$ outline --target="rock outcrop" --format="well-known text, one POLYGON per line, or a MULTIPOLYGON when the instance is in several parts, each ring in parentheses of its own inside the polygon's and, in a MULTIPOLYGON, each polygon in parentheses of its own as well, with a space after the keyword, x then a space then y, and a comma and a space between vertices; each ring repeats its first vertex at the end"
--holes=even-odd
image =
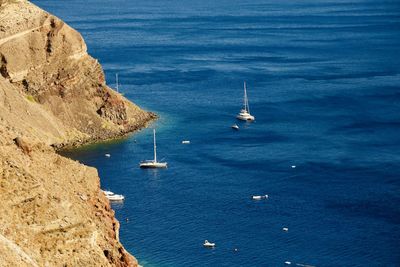
POLYGON ((80 34, 60 20, 25 0, 0 0, 0 202, 0 266, 136 266, 137 262, 120 244, 118 236, 119 224, 114 217, 114 213, 100 188, 100 182, 96 169, 86 166, 57 154, 55 149, 67 146, 74 146, 124 135, 144 126, 156 116, 143 110, 106 86, 103 70, 98 62, 87 54, 86 46, 80 34))
MULTIPOLYGON (((23 0, 2 0, 0 8, 0 76, 2 87, 7 87, 16 92, 41 110, 41 115, 47 118, 46 123, 36 128, 47 132, 47 139, 43 140, 42 133, 37 133, 40 140, 59 147, 74 144, 80 144, 109 138, 125 134, 143 126, 148 121, 154 118, 154 114, 142 110, 106 86, 103 70, 97 60, 88 55, 86 46, 80 34, 60 20, 28 2, 23 0)), ((40 114, 30 114, 35 117, 40 114)), ((37 118, 36 121, 44 121, 37 118)))

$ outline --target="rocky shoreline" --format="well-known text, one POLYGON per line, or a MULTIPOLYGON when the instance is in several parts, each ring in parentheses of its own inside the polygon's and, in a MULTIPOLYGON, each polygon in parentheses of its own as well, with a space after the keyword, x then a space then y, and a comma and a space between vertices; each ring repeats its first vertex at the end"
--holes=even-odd
POLYGON ((146 128, 154 121, 158 118, 157 114, 149 112, 150 116, 149 120, 140 125, 133 125, 129 127, 125 130, 120 132, 110 134, 106 134, 102 136, 92 137, 85 139, 81 139, 75 140, 65 143, 59 143, 50 145, 58 152, 59 151, 75 149, 86 145, 100 143, 115 140, 123 139, 128 137, 138 131, 142 129, 146 128))
POLYGON ((58 155, 58 150, 121 137, 144 127, 158 117, 153 113, 144 111, 106 85, 103 71, 98 61, 87 54, 86 46, 80 34, 59 19, 25 0, 0 0, 0 202, 0 266, 138 266, 136 259, 126 251, 119 241, 119 226, 109 202, 100 188, 100 179, 96 169, 58 155))

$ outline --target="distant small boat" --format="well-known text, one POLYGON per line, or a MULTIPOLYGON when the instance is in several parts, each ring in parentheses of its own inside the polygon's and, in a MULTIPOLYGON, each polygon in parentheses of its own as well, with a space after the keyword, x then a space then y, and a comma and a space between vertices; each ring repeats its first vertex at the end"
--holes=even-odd
POLYGON ((190 141, 186 140, 182 141, 182 144, 190 144, 190 141))
POLYGON ((296 165, 292 165, 291 168, 296 168, 296 165))
POLYGON ((126 198, 122 195, 112 193, 114 192, 109 191, 103 191, 108 199, 111 201, 122 201, 126 198))
POLYGON ((154 152, 154 159, 152 160, 148 160, 140 162, 140 168, 167 168, 167 162, 158 162, 157 160, 156 143, 156 132, 154 128, 153 130, 153 134, 154 152))
POLYGON ((232 125, 231 128, 235 130, 239 130, 239 126, 236 124, 232 125))
POLYGON ((252 196, 252 199, 255 200, 267 199, 269 196, 267 195, 258 195, 256 196, 252 196))
POLYGON ((215 243, 212 243, 207 240, 206 239, 203 245, 205 247, 211 248, 215 247, 215 243))
POLYGON ((255 119, 255 117, 250 114, 249 104, 247 95, 246 86, 246 82, 244 82, 244 105, 240 112, 239 113, 236 117, 237 119, 245 121, 254 121, 255 119))
POLYGON ((291 262, 289 261, 285 261, 286 266, 287 265, 291 265, 291 262))
POLYGON ((109 157, 107 158, 111 157, 111 155, 107 153, 106 155, 105 153, 105 157, 109 157))
POLYGON ((287 232, 289 229, 286 227, 282 228, 283 231, 287 232))

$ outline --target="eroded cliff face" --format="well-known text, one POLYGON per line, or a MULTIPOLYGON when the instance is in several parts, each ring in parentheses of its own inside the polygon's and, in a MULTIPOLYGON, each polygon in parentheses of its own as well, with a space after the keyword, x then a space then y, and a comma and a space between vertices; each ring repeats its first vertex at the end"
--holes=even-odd
POLYGON ((49 139, 42 141, 58 146, 77 144, 114 137, 142 127, 144 123, 154 118, 154 114, 142 110, 106 86, 103 70, 98 62, 87 54, 87 48, 80 34, 60 20, 26 1, 9 0, 2 3, 0 13, 0 79, 13 85, 27 100, 39 104, 41 108, 49 113, 53 117, 48 123, 52 133, 49 139))
POLYGON ((0 266, 137 266, 137 261, 127 253, 118 240, 119 223, 115 220, 113 211, 104 195, 99 188, 99 178, 96 170, 60 156, 54 153, 53 149, 41 143, 32 143, 28 137, 14 139, 16 134, 0 127, 0 199, 2 203, 0 207, 0 266))
POLYGON ((119 224, 114 217, 114 213, 100 188, 100 182, 96 169, 82 165, 78 162, 64 158, 55 153, 54 147, 69 146, 119 136, 141 127, 154 118, 154 114, 142 110, 106 86, 103 71, 98 62, 87 54, 85 44, 80 34, 57 18, 24 0, 0 0, 0 203, 0 266, 136 266, 138 262, 123 248, 118 239, 119 224))

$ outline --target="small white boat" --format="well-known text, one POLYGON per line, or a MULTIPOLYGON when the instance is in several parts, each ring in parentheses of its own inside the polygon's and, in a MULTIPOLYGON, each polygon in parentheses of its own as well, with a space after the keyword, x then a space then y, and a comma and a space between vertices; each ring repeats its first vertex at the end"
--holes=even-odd
POLYGON ((105 157, 109 157, 107 158, 111 157, 111 155, 107 153, 106 152, 105 157))
POLYGON ((240 112, 239 113, 236 117, 237 119, 245 121, 254 121, 255 119, 255 117, 250 114, 249 104, 247 95, 246 86, 246 82, 244 82, 244 105, 240 112))
POLYGON ((212 243, 207 240, 206 239, 203 245, 205 247, 211 248, 215 247, 215 243, 212 243))
POLYGON ((231 128, 235 130, 239 130, 239 126, 236 124, 232 125, 231 128))
POLYGON ((286 266, 287 265, 291 265, 291 262, 289 261, 285 261, 286 266))
POLYGON ((267 195, 258 195, 256 196, 252 196, 252 199, 255 200, 267 199, 269 196, 267 195))
POLYGON ((108 199, 111 201, 123 201, 125 197, 122 195, 112 193, 114 192, 108 191, 103 191, 108 199))
POLYGON ((296 165, 292 165, 291 168, 296 168, 296 165))
POLYGON ((182 144, 190 144, 190 141, 188 140, 184 140, 183 139, 182 144))
POLYGON ((287 227, 283 227, 282 230, 286 232, 289 230, 287 227))
POLYGON ((115 194, 113 195, 107 196, 107 198, 111 201, 122 201, 126 198, 122 195, 115 194))
POLYGON ((140 168, 167 168, 167 162, 158 162, 157 160, 156 143, 156 136, 155 129, 153 129, 154 150, 154 159, 152 160, 148 160, 140 162, 140 168))

